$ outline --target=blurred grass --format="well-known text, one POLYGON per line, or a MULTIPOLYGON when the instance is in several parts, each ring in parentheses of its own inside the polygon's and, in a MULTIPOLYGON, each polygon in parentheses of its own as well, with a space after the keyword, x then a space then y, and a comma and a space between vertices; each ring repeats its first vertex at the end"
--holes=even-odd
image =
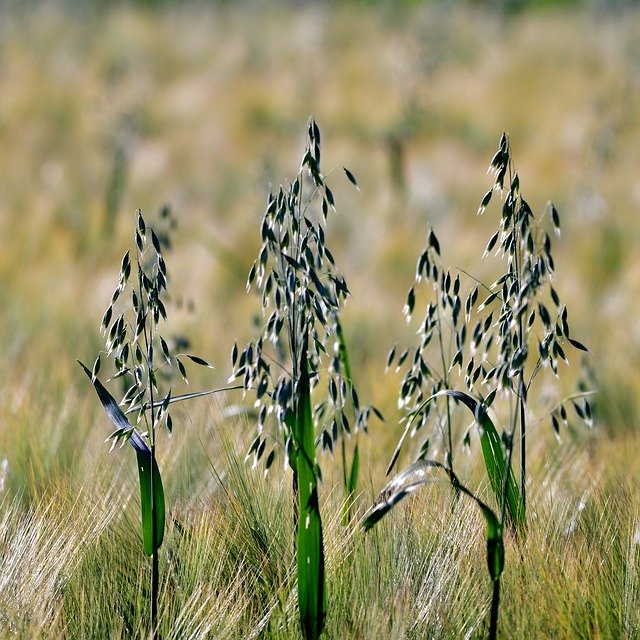
MULTIPOLYGON (((126 456, 106 453, 107 428, 73 361, 99 349, 98 323, 116 281, 115 267, 129 242, 136 207, 148 218, 169 202, 179 222, 169 264, 175 305, 171 330, 191 337, 195 351, 217 365, 213 376, 193 379, 192 387, 217 386, 227 378, 230 346, 253 335, 251 320, 259 306, 244 290, 245 276, 259 246, 258 222, 269 188, 296 171, 307 119, 313 113, 321 126, 326 167, 347 165, 357 176, 362 193, 356 193, 337 169, 331 181, 341 215, 329 222, 329 242, 353 292, 343 322, 361 398, 381 406, 389 421, 365 441, 366 502, 383 486, 383 469, 398 433, 395 375, 382 376, 386 353, 393 343, 412 340, 400 310, 430 223, 440 236, 446 262, 490 279, 492 263, 480 260, 496 211, 476 219, 477 203, 490 184, 485 171, 502 130, 508 129, 525 196, 537 212, 552 198, 563 215, 563 237, 555 246, 559 291, 571 310, 573 334, 594 350, 590 362, 598 388, 599 432, 556 444, 546 425, 539 425, 533 479, 537 513, 527 560, 510 559, 504 606, 514 637, 634 637, 638 630, 637 540, 639 463, 627 454, 636 449, 640 374, 638 211, 640 207, 640 13, 636 7, 620 10, 553 8, 509 14, 478 6, 436 2, 399 8, 390 4, 233 5, 91 6, 45 3, 4 10, 0 29, 0 461, 7 459, 6 477, 0 466, 0 562, 12 562, 7 545, 24 528, 67 541, 65 565, 33 577, 38 606, 8 588, 0 594, 6 613, 0 624, 24 637, 130 637, 140 633, 145 616, 143 561, 122 518, 136 518, 129 495, 113 497, 116 474, 125 473, 135 496, 135 470, 126 456), (118 603, 106 613, 97 605, 116 592, 118 603), (95 580, 109 566, 104 585, 95 580)), ((188 541, 172 529, 167 557, 186 558, 187 565, 166 579, 167 625, 177 637, 248 637, 270 610, 268 637, 295 637, 295 602, 287 585, 290 561, 283 522, 289 502, 275 473, 268 490, 232 456, 216 453, 224 427, 218 409, 190 409, 165 459, 176 517, 197 532, 188 541), (211 464, 244 498, 231 510, 211 464), (253 535, 245 547, 222 549, 220 540, 253 535), (231 618, 219 618, 220 601, 229 603, 231 618)), ((479 633, 488 603, 481 579, 479 522, 471 512, 445 523, 439 511, 446 499, 417 498, 398 519, 367 539, 341 536, 339 501, 327 468, 331 560, 329 637, 442 637, 479 633)), ((38 564, 48 552, 36 536, 27 557, 38 564)), ((241 450, 234 433, 226 450, 241 450)))
MULTIPOLYGON (((487 183, 483 170, 503 128, 510 132, 526 195, 538 211, 551 196, 564 214, 565 236, 559 247, 560 287, 572 292, 577 328, 597 337, 602 327, 628 322, 638 279, 633 250, 637 227, 629 222, 640 201, 634 179, 639 153, 637 120, 640 56, 637 22, 624 15, 564 11, 522 14, 511 20, 483 10, 435 5, 395 13, 390 26, 385 12, 362 7, 313 5, 303 9, 168 8, 158 11, 121 7, 75 18, 47 4, 10 16, 2 35, 0 130, 2 149, 0 294, 9 327, 4 336, 36 334, 44 321, 52 328, 45 346, 53 350, 80 325, 94 323, 110 282, 104 267, 113 264, 127 240, 132 212, 139 205, 149 214, 168 201, 181 220, 175 281, 188 282, 183 298, 197 303, 197 318, 185 316, 185 323, 211 323, 200 345, 221 361, 234 337, 223 329, 254 307, 240 286, 259 241, 255 226, 269 185, 290 174, 297 163, 306 118, 313 112, 323 128, 329 165, 346 164, 356 173, 363 193, 354 195, 336 175, 335 190, 346 215, 333 223, 333 241, 354 292, 353 321, 358 333, 397 322, 402 296, 428 224, 432 222, 447 248, 446 260, 482 272, 479 247, 491 224, 472 215, 487 183), (403 188, 392 176, 393 144, 400 148, 403 188), (122 175, 116 211, 107 204, 113 179, 122 175)), ((367 363, 379 362, 383 344, 378 352, 367 355, 367 363)))

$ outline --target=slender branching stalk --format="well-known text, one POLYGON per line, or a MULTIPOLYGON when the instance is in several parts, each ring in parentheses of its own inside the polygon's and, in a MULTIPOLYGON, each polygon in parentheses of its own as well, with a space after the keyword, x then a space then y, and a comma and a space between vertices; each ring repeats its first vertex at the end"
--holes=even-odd
MULTIPOLYGON (((428 245, 417 262, 415 283, 409 291, 403 313, 410 319, 416 303, 416 288, 422 280, 431 284, 436 300, 428 303, 424 319, 418 331, 420 342, 411 359, 409 348, 397 354, 397 346, 389 354, 387 368, 396 362, 396 370, 407 366, 400 390, 399 405, 405 408, 405 426, 387 471, 393 469, 408 434, 413 435, 426 424, 432 408, 441 397, 446 399, 446 429, 441 428, 442 420, 437 421, 435 434, 445 445, 444 460, 427 459, 429 439, 424 441, 416 462, 389 482, 364 521, 367 530, 408 494, 427 483, 435 482, 434 472, 445 470, 455 490, 473 499, 483 512, 487 525, 487 562, 492 585, 489 638, 497 638, 500 595, 500 579, 504 566, 503 528, 509 523, 517 535, 524 533, 526 506, 526 442, 530 392, 533 381, 547 366, 558 376, 558 358, 568 362, 563 346, 567 344, 578 350, 587 351, 584 345, 570 337, 567 311, 552 284, 554 269, 550 237, 521 194, 519 177, 512 162, 508 138, 504 133, 490 167, 495 183, 482 200, 478 213, 483 213, 495 193, 504 195, 500 225, 487 243, 485 256, 494 250, 506 263, 506 269, 493 284, 487 286, 475 279, 462 311, 460 273, 454 277, 442 267, 440 244, 433 230, 429 232, 428 245), (463 405, 472 413, 477 426, 486 470, 498 507, 492 509, 459 481, 453 466, 453 444, 450 400, 463 405), (505 428, 500 436, 488 411, 499 393, 509 410, 505 428), (518 428, 520 432, 520 483, 518 487, 512 472, 513 454, 518 428), (430 345, 435 334, 438 338, 435 352, 440 356, 441 372, 434 367, 430 345), (454 390, 452 374, 456 370, 467 391, 454 390), (455 353, 447 353, 447 343, 455 344, 455 353), (477 305, 481 289, 485 298, 477 305), (509 186, 505 191, 504 183, 508 176, 509 186), (554 313, 547 310, 551 301, 554 313)), ((580 402, 571 401, 579 417, 592 416, 589 400, 580 393, 580 402)), ((559 428, 558 414, 566 422, 566 399, 551 410, 552 426, 557 432, 559 428)), ((559 214, 553 204, 547 206, 556 235, 560 234, 559 214)), ((463 440, 469 442, 468 431, 463 440)))
MULTIPOLYGON (((293 181, 269 196, 261 227, 262 247, 248 277, 248 289, 255 283, 261 292, 263 313, 267 319, 259 337, 251 342, 240 352, 235 344, 232 353, 233 379, 241 379, 246 390, 254 390, 259 411, 256 434, 247 455, 256 466, 267 450, 265 472, 269 469, 280 450, 292 471, 298 576, 298 599, 301 628, 305 638, 317 638, 322 631, 326 609, 322 532, 317 487, 321 474, 316 455, 317 444, 332 453, 337 442, 360 430, 365 430, 373 407, 361 406, 349 371, 344 338, 338 320, 340 308, 349 294, 347 283, 336 267, 333 255, 326 245, 325 230, 328 215, 335 210, 334 196, 320 168, 321 154, 320 131, 312 119, 308 128, 308 141, 299 172, 293 181), (312 409, 311 393, 319 384, 327 391, 312 409), (351 424, 346 407, 350 401, 356 417, 351 424)), ((345 169, 346 177, 355 184, 353 174, 345 169)), ((357 457, 350 472, 357 473, 357 457)))
MULTIPOLYGON (((488 410, 498 395, 509 408, 507 426, 502 433, 508 469, 512 468, 513 450, 519 431, 520 457, 519 514, 512 511, 510 501, 506 501, 506 519, 524 522, 526 506, 526 430, 530 393, 534 381, 547 367, 558 377, 558 359, 568 362, 565 352, 566 345, 586 352, 586 346, 571 337, 567 311, 553 285, 555 266, 551 251, 551 239, 544 227, 544 217, 536 218, 521 192, 519 178, 512 161, 508 139, 504 133, 490 167, 495 183, 483 198, 478 213, 483 213, 496 192, 504 197, 499 227, 486 245, 485 257, 494 251, 505 264, 505 271, 489 286, 474 277, 463 308, 460 275, 469 275, 464 269, 454 276, 442 266, 440 243, 433 230, 429 231, 427 246, 417 261, 415 282, 408 292, 404 313, 410 319, 415 308, 418 287, 422 281, 430 284, 433 293, 418 331, 420 343, 414 350, 392 348, 386 366, 406 367, 399 394, 399 405, 405 409, 405 429, 389 466, 389 471, 393 468, 407 435, 413 436, 427 424, 436 396, 446 396, 445 429, 437 420, 436 428, 423 442, 417 459, 424 459, 428 454, 433 438, 444 443, 444 465, 453 469, 454 439, 449 395, 438 393, 462 385, 488 410), (431 343, 437 337, 435 350, 431 343)), ((483 445, 484 460, 498 504, 504 503, 504 484, 514 495, 509 476, 495 476, 497 450, 483 445)), ((566 405, 560 402, 551 414, 552 427, 558 432, 560 419, 566 423, 566 405)), ((549 203, 547 210, 556 235, 560 236, 560 218, 555 206, 549 203)), ((592 415, 589 400, 585 398, 573 405, 578 415, 592 415)), ((462 439, 464 444, 471 443, 468 430, 462 439)))
MULTIPOLYGON (((558 360, 569 362, 564 350, 567 344, 578 350, 587 351, 584 345, 571 337, 567 309, 554 287, 555 271, 551 238, 544 226, 544 216, 536 217, 521 193, 520 180, 512 159, 508 137, 503 133, 499 147, 491 162, 490 169, 494 176, 494 184, 481 201, 479 213, 483 213, 494 193, 504 193, 500 225, 487 244, 485 256, 494 251, 506 264, 506 270, 490 287, 491 293, 480 306, 479 310, 494 308, 497 312, 497 321, 479 341, 488 353, 492 344, 496 345, 494 365, 484 374, 483 384, 489 385, 498 381, 498 388, 515 398, 516 409, 511 416, 511 428, 505 440, 510 460, 518 425, 520 433, 520 490, 522 498, 522 508, 526 513, 526 490, 527 420, 530 393, 533 382, 546 366, 559 378, 558 360), (506 178, 509 186, 505 189, 506 178)), ((560 237, 560 216, 555 206, 550 202, 546 209, 556 236, 560 237)), ((590 413, 589 400, 584 399, 585 412, 590 413)), ((554 411, 552 425, 556 431, 557 419, 554 411)), ((558 411, 566 415, 566 407, 558 411)))
MULTIPOLYGON (((113 447, 130 443, 137 455, 140 486, 143 545, 145 554, 151 558, 150 613, 150 639, 158 638, 159 550, 163 542, 165 522, 165 502, 162 480, 156 458, 158 429, 163 424, 171 433, 173 425, 169 410, 172 402, 199 396, 205 392, 172 398, 171 389, 161 389, 161 383, 170 384, 174 379, 176 369, 186 382, 186 369, 179 355, 174 354, 159 330, 161 321, 167 321, 167 312, 163 300, 168 284, 167 268, 162 254, 163 246, 162 235, 147 226, 142 214, 138 209, 134 236, 135 244, 135 256, 133 263, 136 273, 134 284, 130 282, 132 263, 129 250, 122 258, 119 281, 101 323, 106 339, 104 355, 113 359, 115 373, 110 380, 119 379, 124 381, 126 390, 119 404, 97 378, 101 365, 101 353, 96 359, 91 371, 81 364, 92 383, 105 411, 116 427, 109 437, 113 447), (123 303, 125 290, 130 290, 130 305, 123 303), (126 415, 134 415, 132 423, 126 415), (122 311, 116 313, 117 304, 122 311)), ((204 359, 193 355, 184 356, 201 366, 210 366, 204 359)))

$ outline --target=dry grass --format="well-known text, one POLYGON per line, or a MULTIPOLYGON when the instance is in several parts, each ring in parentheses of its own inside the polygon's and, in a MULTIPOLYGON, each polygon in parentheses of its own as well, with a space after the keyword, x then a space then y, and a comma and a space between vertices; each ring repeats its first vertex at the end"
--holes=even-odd
MULTIPOLYGON (((266 483, 241 462, 239 424, 224 424, 215 407, 202 414, 212 426, 206 446, 192 427, 183 436, 181 446, 164 461, 172 520, 164 546, 161 597, 163 635, 173 638, 298 638, 292 550, 290 546, 290 484, 272 473, 266 483), (187 453, 202 471, 189 488, 172 486, 187 453), (211 474, 212 467, 222 474, 222 484, 211 474)), ((640 490, 633 480, 611 482, 612 468, 595 466, 588 453, 569 450, 555 457, 538 452, 530 501, 530 528, 525 546, 508 539, 501 622, 502 637, 634 637, 639 626, 638 531, 640 520, 640 490)), ((3 637, 144 637, 148 603, 145 594, 148 566, 139 549, 140 542, 129 521, 136 517, 134 468, 125 471, 126 489, 121 491, 123 467, 99 471, 80 494, 59 485, 54 497, 40 496, 27 509, 17 500, 2 503, 0 560, 3 637)), ((342 528, 340 491, 326 491, 324 505, 330 604, 327 638, 418 638, 483 637, 490 596, 484 558, 483 520, 471 502, 453 500, 446 485, 424 489, 368 534, 342 528)))

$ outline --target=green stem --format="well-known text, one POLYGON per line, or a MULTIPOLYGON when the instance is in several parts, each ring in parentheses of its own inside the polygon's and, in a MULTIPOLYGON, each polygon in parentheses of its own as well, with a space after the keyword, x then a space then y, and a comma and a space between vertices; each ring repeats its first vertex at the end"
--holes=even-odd
MULTIPOLYGON (((357 461, 358 451, 357 434, 354 430, 355 445, 350 468, 347 465, 346 445, 344 431, 341 437, 341 453, 342 461, 343 481, 345 489, 346 502, 343 517, 343 523, 346 527, 351 521, 352 517, 352 510, 356 489, 357 473, 355 467, 357 461)), ((352 397, 353 384, 350 366, 346 348, 346 343, 341 323, 336 314, 336 331, 338 339, 340 359, 342 363, 348 390, 352 397)), ((352 406, 355 418, 357 413, 353 404, 352 406)))
MULTIPOLYGON (((292 383, 294 387, 294 392, 300 381, 299 344, 298 340, 300 335, 297 325, 299 321, 301 324, 304 319, 302 312, 299 319, 297 313, 297 300, 294 299, 290 309, 289 322, 289 340, 292 365, 292 383)), ((299 495, 298 468, 299 460, 296 460, 296 468, 293 472, 292 484, 293 502, 293 517, 294 531, 297 531, 299 516, 299 495)), ((295 235, 293 227, 290 227, 291 233, 291 240, 296 248, 294 258, 299 261, 300 253, 299 238, 301 213, 300 208, 300 204, 302 197, 302 180, 299 173, 300 186, 297 204, 297 219, 298 233, 295 235)), ((286 281, 284 262, 281 249, 281 259, 283 277, 286 281)), ((297 540, 294 534, 294 552, 297 553, 297 540)), ((296 402, 294 407, 294 411, 297 419, 298 408, 296 402)), ((279 240, 280 247, 282 245, 282 236, 279 240)))
MULTIPOLYGON (((343 481, 346 493, 348 493, 349 489, 348 475, 346 455, 346 446, 345 439, 343 434, 341 438, 341 455, 342 461, 343 481)), ((346 497, 350 500, 350 495, 346 497)))
MULTIPOLYGON (((159 565, 158 550, 155 550, 152 556, 151 594, 151 632, 150 636, 151 640, 157 640, 158 636, 157 628, 158 606, 159 578, 159 565)), ((152 512, 154 512, 153 523, 153 532, 154 540, 156 535, 155 514, 155 503, 152 501, 152 512)), ((152 497, 153 495, 153 479, 152 481, 152 497)))
POLYGON ((525 392, 524 385, 524 373, 521 369, 520 376, 520 396, 519 400, 520 416, 520 423, 521 439, 520 446, 521 468, 521 475, 520 480, 521 490, 522 508, 526 513, 526 426, 525 403, 524 398, 522 394, 525 392))
MULTIPOLYGON (((524 362, 519 369, 517 399, 519 412, 520 434, 520 489, 522 505, 522 509, 526 514, 526 417, 525 396, 526 392, 524 366, 524 362)), ((514 265, 511 270, 518 284, 518 288, 522 286, 523 274, 523 259, 521 253, 521 235, 518 230, 519 222, 516 218, 516 205, 519 198, 514 198, 513 203, 514 210, 512 231, 514 242, 514 265)), ((523 334, 522 315, 518 319, 518 350, 524 349, 525 341, 523 334)), ((516 418, 514 414, 511 437, 511 451, 513 447, 513 439, 515 435, 515 426, 516 418)), ((511 184, 513 178, 513 171, 510 163, 509 168, 509 179, 511 184)), ((509 463, 505 472, 509 474, 511 467, 511 452, 510 450, 509 463)))
MULTIPOLYGON (((518 380, 518 399, 520 430, 521 435, 520 444, 520 483, 522 506, 523 511, 526 512, 526 417, 525 396, 526 392, 524 367, 524 363, 520 366, 518 380)), ((520 238, 518 234, 515 255, 515 266, 518 285, 520 287, 523 279, 522 266, 522 257, 520 254, 520 238)), ((523 334, 522 317, 521 315, 518 320, 518 349, 523 349, 525 345, 525 339, 523 334)), ((512 433, 515 435, 515 428, 512 433)))
MULTIPOLYGON (((158 549, 154 549, 152 557, 151 586, 150 602, 151 610, 151 632, 150 636, 151 640, 158 639, 157 628, 159 577, 158 549)), ((154 469, 156 464, 156 459, 155 450, 156 446, 155 439, 155 418, 153 386, 149 378, 149 387, 151 411, 151 427, 150 431, 151 451, 151 468, 154 469)), ((157 540, 157 526, 156 517, 157 507, 155 499, 154 475, 153 470, 150 478, 151 501, 152 540, 157 540)), ((151 371, 152 363, 148 361, 149 370, 151 371)), ((145 329, 145 342, 147 342, 147 334, 145 329)))
POLYGON ((499 578, 493 581, 493 592, 492 596, 490 620, 489 636, 489 640, 496 640, 497 636, 500 594, 500 580, 499 578))
MULTIPOLYGON (((436 306, 438 317, 438 332, 439 342, 443 372, 443 380, 445 389, 449 389, 450 387, 448 372, 445 359, 445 353, 442 335, 440 308, 440 303, 438 299, 436 306)), ((450 469, 453 469, 453 456, 452 433, 451 415, 450 406, 450 401, 448 396, 446 396, 447 430, 447 448, 448 458, 447 464, 450 469)))
MULTIPOLYGON (((147 373, 148 377, 147 384, 149 395, 149 407, 151 415, 149 433, 149 437, 151 453, 151 468, 150 481, 152 537, 154 544, 157 539, 157 507, 155 499, 154 473, 153 471, 156 465, 156 442, 155 438, 156 416, 153 385, 151 375, 153 368, 153 361, 149 358, 150 352, 149 348, 150 342, 153 338, 153 332, 150 339, 145 320, 143 332, 146 354, 147 373)), ((159 572, 158 549, 154 548, 152 555, 150 605, 150 640, 157 640, 158 595, 159 589, 159 572)), ((144 300, 142 282, 142 275, 139 268, 138 274, 139 282, 139 294, 145 318, 147 311, 144 307, 144 300)))
MULTIPOLYGON (((151 425, 150 431, 151 453, 151 466, 152 470, 150 482, 151 500, 152 539, 155 541, 157 537, 156 511, 157 507, 155 499, 154 475, 153 470, 156 464, 155 447, 155 418, 153 386, 149 377, 148 385, 150 397, 151 425)), ((159 573, 158 550, 154 549, 152 560, 150 605, 151 609, 151 632, 150 636, 151 640, 156 640, 157 636, 157 605, 159 585, 159 573)), ((148 354, 148 344, 146 326, 144 335, 148 354)), ((150 372, 152 366, 152 362, 147 362, 150 372)))

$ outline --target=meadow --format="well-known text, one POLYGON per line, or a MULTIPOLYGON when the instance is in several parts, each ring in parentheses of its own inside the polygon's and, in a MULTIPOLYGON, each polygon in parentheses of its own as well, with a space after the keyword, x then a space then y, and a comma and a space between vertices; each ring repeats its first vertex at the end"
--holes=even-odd
MULTIPOLYGON (((589 346, 590 353, 567 352, 570 365, 559 362, 559 380, 548 374, 529 401, 526 538, 506 530, 498 638, 635 638, 640 634, 640 500, 637 422, 640 410, 639 243, 640 182, 640 16, 637 8, 545 7, 510 14, 485 6, 436 2, 403 6, 350 3, 269 6, 258 3, 145 6, 35 3, 26 10, 7 2, 0 10, 0 636, 8 638, 143 638, 149 634, 149 562, 143 553, 136 463, 128 448, 109 450, 110 424, 76 358, 90 366, 104 343, 99 324, 115 287, 123 253, 133 248, 137 208, 156 230, 172 226, 164 254, 169 273, 165 335, 185 351, 205 358, 214 368, 188 365, 189 383, 177 382, 173 394, 230 386, 231 351, 258 337, 263 319, 256 287, 246 292, 247 276, 261 249, 261 221, 270 193, 291 186, 300 168, 310 115, 322 131, 322 165, 338 211, 327 218, 326 241, 352 293, 339 318, 360 400, 385 414, 358 437, 360 474, 351 521, 346 524, 340 455, 317 452, 323 476, 319 488, 326 558, 327 638, 486 638, 491 600, 482 514, 472 501, 454 500, 447 481, 420 489, 365 534, 361 522, 388 480, 386 469, 404 427, 397 399, 403 371, 385 370, 389 349, 415 346, 416 325, 402 315, 418 260, 434 229, 444 261, 469 289, 474 277, 492 283, 501 266, 496 256, 482 256, 501 215, 496 195, 481 217, 475 212, 494 179, 486 173, 503 131, 507 131, 523 194, 537 217, 552 199, 562 218, 562 236, 553 235, 554 287, 569 310, 572 336, 589 346), (585 425, 573 411, 555 432, 547 406, 572 393, 578 382, 592 390, 593 425, 585 425)), ((158 634, 163 638, 302 638, 298 619, 291 473, 280 455, 267 473, 244 458, 256 434, 255 395, 234 390, 174 405, 172 434, 158 430, 158 456, 167 504, 165 539, 159 554, 158 634)), ((456 408, 452 451, 459 477, 496 510, 475 430, 463 444, 472 416, 456 408)), ((422 443, 417 436, 400 452, 399 469, 414 461, 422 443)), ((431 443, 435 458, 445 455, 444 439, 431 443)))

